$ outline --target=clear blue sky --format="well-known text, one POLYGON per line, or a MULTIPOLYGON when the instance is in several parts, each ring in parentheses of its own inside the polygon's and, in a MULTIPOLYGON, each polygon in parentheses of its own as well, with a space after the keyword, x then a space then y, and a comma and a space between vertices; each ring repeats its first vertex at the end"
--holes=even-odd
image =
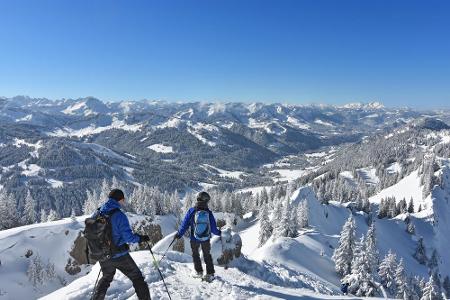
POLYGON ((133 1, 0 0, 0 96, 23 95, 52 98, 94 96, 103 100, 154 99, 197 101, 250 101, 304 103, 340 103, 378 100, 389 106, 438 107, 450 107, 450 1, 339 1, 335 0, 287 1, 212 0, 202 1, 133 1))

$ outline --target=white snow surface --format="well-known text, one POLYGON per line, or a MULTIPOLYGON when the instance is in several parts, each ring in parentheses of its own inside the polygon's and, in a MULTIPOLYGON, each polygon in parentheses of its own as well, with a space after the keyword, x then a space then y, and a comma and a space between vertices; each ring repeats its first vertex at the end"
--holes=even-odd
POLYGON ((212 166, 207 164, 203 164, 202 167, 208 171, 214 170, 220 177, 226 177, 236 179, 241 179, 241 176, 245 176, 246 174, 245 172, 239 171, 229 171, 212 166))
POLYGON ((147 148, 152 150, 156 152, 163 153, 172 153, 174 152, 172 146, 166 146, 162 144, 154 144, 147 147, 147 148))
POLYGON ((90 126, 80 129, 73 129, 69 127, 65 127, 57 130, 53 132, 48 133, 49 136, 64 137, 80 137, 92 135, 96 134, 112 129, 119 129, 132 132, 140 131, 143 125, 144 124, 127 124, 124 120, 120 120, 114 117, 111 124, 107 126, 102 126, 98 127, 92 123, 90 126))

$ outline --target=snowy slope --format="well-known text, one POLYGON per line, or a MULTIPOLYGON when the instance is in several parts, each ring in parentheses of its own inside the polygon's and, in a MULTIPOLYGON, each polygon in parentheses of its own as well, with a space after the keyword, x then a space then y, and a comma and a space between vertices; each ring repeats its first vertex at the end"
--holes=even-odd
MULTIPOLYGON (((216 274, 218 278, 210 284, 202 282, 200 279, 192 278, 192 265, 190 256, 172 252, 161 262, 160 267, 171 295, 172 299, 300 299, 343 299, 343 296, 332 296, 319 294, 307 289, 294 286, 302 283, 289 282, 292 274, 281 271, 277 278, 279 278, 277 283, 284 283, 283 287, 275 283, 270 283, 271 279, 266 278, 268 270, 262 265, 242 259, 226 270, 216 266, 216 274)), ((93 288, 99 269, 98 263, 88 275, 75 281, 66 287, 46 296, 41 300, 66 299, 88 299, 93 288)), ((152 263, 152 257, 148 251, 139 251, 131 254, 142 271, 149 286, 152 299, 168 299, 164 286, 152 263)), ((107 299, 137 299, 130 281, 122 274, 118 272, 108 291, 107 299)))
MULTIPOLYGON (((62 287, 64 283, 69 283, 75 279, 86 274, 90 270, 90 266, 81 266, 82 271, 76 275, 69 275, 65 270, 66 263, 70 257, 69 253, 73 246, 74 241, 78 235, 84 228, 84 221, 87 216, 79 216, 74 220, 68 218, 57 221, 36 224, 19 227, 7 230, 0 231, 0 299, 33 299, 39 296, 43 296, 50 292, 62 287), (57 277, 50 281, 34 288, 29 281, 26 273, 31 259, 38 254, 44 264, 50 263, 54 264, 57 277), (30 258, 24 257, 28 250, 32 250, 33 254, 30 258)), ((175 222, 173 217, 162 216, 158 216, 156 222, 161 225, 163 235, 167 235, 175 230, 175 222)), ((144 219, 144 216, 129 214, 131 224, 144 219)))

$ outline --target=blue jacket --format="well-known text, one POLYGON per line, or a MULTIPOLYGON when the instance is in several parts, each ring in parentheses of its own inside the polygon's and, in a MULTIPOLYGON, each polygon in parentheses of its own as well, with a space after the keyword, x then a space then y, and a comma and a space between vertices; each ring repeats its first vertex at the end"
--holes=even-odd
MULTIPOLYGON (((127 243, 140 243, 140 237, 132 232, 127 216, 123 212, 119 210, 111 216, 112 235, 112 239, 115 245, 118 247, 127 243)), ((103 204, 100 209, 100 214, 105 214, 116 208, 120 208, 120 204, 115 199, 109 198, 108 201, 103 204)), ((116 258, 124 255, 128 253, 128 251, 124 251, 114 255, 113 258, 116 258)), ((93 214, 94 218, 98 212, 93 214)))
MULTIPOLYGON (((197 208, 193 207, 188 210, 178 231, 178 236, 183 236, 186 231, 190 226, 191 228, 191 232, 190 239, 193 241, 198 242, 202 242, 195 238, 193 233, 194 215, 197 208)), ((216 235, 219 236, 221 235, 221 231, 217 228, 216 221, 212 212, 208 209, 203 209, 209 212, 209 216, 211 232, 216 235)))

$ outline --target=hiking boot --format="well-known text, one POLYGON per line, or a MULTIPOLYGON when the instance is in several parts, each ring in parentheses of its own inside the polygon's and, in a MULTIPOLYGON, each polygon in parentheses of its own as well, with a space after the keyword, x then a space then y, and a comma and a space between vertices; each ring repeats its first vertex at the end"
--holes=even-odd
POLYGON ((194 272, 192 276, 195 278, 202 278, 203 276, 203 272, 194 272))
POLYGON ((210 282, 214 280, 214 274, 205 274, 202 278, 203 282, 204 281, 210 282))

